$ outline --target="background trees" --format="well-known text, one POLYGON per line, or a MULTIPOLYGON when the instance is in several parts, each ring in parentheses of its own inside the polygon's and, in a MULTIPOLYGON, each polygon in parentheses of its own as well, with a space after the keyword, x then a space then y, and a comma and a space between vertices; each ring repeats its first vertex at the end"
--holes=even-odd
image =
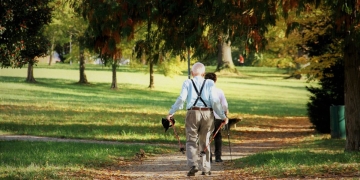
MULTIPOLYGON (((359 53, 359 14, 360 2, 356 0, 323 1, 319 0, 260 0, 256 1, 246 0, 190 0, 179 1, 165 0, 143 1, 132 1, 121 0, 115 1, 83 0, 79 1, 73 1, 72 5, 89 23, 85 36, 79 38, 80 53, 85 45, 105 59, 109 59, 112 63, 113 78, 111 88, 117 88, 116 75, 116 68, 118 60, 122 57, 123 49, 118 45, 126 39, 133 39, 136 25, 148 22, 148 34, 146 45, 151 68, 155 59, 159 59, 161 52, 171 52, 182 57, 192 55, 200 58, 206 53, 218 54, 217 70, 228 69, 233 69, 233 65, 230 46, 238 39, 245 39, 245 54, 249 55, 254 52, 258 52, 265 47, 268 41, 265 37, 269 25, 274 26, 281 12, 289 29, 296 27, 304 40, 310 33, 305 33, 307 26, 300 26, 299 19, 291 18, 295 13, 315 11, 311 5, 324 7, 330 12, 327 20, 317 22, 317 33, 327 33, 329 27, 335 27, 336 33, 330 33, 318 40, 322 42, 332 39, 332 43, 313 43, 314 49, 326 50, 323 55, 313 55, 310 60, 311 66, 306 69, 309 74, 329 67, 334 64, 336 59, 344 58, 345 76, 345 98, 347 129, 347 139, 346 150, 358 151, 360 147, 360 114, 360 96, 358 92, 360 88, 359 53), (151 32, 152 26, 157 26, 155 42, 155 32, 151 32), (337 45, 341 47, 342 54, 336 50, 337 45), (151 9, 146 6, 152 3, 151 9)), ((20 67, 25 64, 31 62, 34 56, 27 55, 20 53, 28 47, 26 44, 28 37, 34 37, 41 29, 42 25, 48 23, 50 8, 46 5, 50 2, 46 0, 39 1, 23 1, 1 1, 1 20, 2 24, 0 28, 1 38, 1 63, 3 67, 20 67)), ((35 44, 39 44, 40 38, 30 40, 35 44)), ((32 50, 33 55, 38 55, 42 52, 32 50)), ((80 70, 85 67, 80 62, 80 70)))
POLYGON ((55 51, 60 54, 61 61, 64 62, 66 57, 66 62, 71 64, 74 63, 79 63, 79 79, 78 83, 83 84, 87 84, 88 82, 87 77, 85 71, 85 60, 86 58, 84 46, 84 38, 86 29, 88 24, 84 19, 75 12, 68 2, 64 2, 60 0, 54 0, 50 3, 53 9, 52 16, 52 23, 46 26, 45 27, 45 34, 51 42, 51 44, 49 47, 49 66, 52 61, 52 57, 55 47, 61 47, 55 51))
POLYGON ((122 57, 122 49, 117 45, 126 38, 131 39, 134 37, 134 31, 135 27, 140 21, 139 15, 141 15, 139 11, 141 8, 137 5, 142 5, 136 1, 130 2, 124 0, 116 1, 83 0, 81 1, 74 1, 72 4, 75 8, 89 23, 88 30, 87 28, 86 44, 96 53, 100 54, 100 57, 104 59, 108 59, 112 60, 112 80, 111 89, 117 89, 116 69, 118 62, 122 57))

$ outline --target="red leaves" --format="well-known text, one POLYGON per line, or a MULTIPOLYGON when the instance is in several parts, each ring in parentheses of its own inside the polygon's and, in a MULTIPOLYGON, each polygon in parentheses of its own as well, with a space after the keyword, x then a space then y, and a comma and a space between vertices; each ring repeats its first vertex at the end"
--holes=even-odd
POLYGON ((207 50, 211 49, 212 47, 208 40, 207 39, 203 39, 202 42, 203 48, 207 50))
POLYGON ((294 8, 297 8, 298 6, 298 0, 284 0, 282 1, 283 11, 286 12, 290 12, 288 11, 294 8))

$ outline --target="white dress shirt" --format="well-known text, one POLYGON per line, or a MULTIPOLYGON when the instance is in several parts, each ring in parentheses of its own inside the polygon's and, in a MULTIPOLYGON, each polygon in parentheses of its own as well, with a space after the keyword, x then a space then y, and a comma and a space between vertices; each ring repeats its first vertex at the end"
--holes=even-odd
MULTIPOLYGON (((196 104, 194 105, 194 103, 196 100, 198 96, 196 92, 190 79, 188 79, 184 81, 180 94, 176 101, 172 106, 169 112, 169 114, 173 115, 177 110, 182 109, 183 109, 183 105, 186 100, 186 109, 189 109, 194 106, 198 107, 205 107, 205 106, 201 100, 198 100, 196 104)), ((220 102, 219 95, 218 95, 216 90, 215 89, 215 84, 213 80, 207 79, 205 84, 204 85, 203 90, 201 93, 201 97, 209 108, 213 108, 214 112, 216 112, 216 113, 220 119, 225 119, 226 117, 224 113, 224 111, 220 102)), ((195 76, 193 79, 194 82, 198 91, 200 92, 201 87, 203 83, 204 79, 202 76, 195 76)))
MULTIPOLYGON (((220 100, 220 102, 225 113, 226 111, 227 113, 228 107, 228 103, 225 97, 223 90, 220 89, 216 87, 214 89, 218 95, 218 96, 220 100)), ((214 113, 215 119, 223 119, 221 118, 220 118, 218 114, 215 111, 214 113)))

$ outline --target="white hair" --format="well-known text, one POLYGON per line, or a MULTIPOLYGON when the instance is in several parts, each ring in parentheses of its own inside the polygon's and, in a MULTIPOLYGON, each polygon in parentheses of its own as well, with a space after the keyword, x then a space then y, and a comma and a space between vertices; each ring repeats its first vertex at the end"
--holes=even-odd
POLYGON ((198 62, 196 63, 192 66, 192 70, 191 70, 194 76, 199 75, 201 75, 205 73, 205 67, 202 63, 198 62))

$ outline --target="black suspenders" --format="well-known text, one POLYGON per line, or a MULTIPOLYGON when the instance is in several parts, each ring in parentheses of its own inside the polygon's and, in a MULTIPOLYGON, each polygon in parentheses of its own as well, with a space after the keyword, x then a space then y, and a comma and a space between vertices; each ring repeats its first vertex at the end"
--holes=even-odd
POLYGON ((193 105, 194 106, 195 106, 199 99, 200 99, 205 106, 206 107, 207 107, 206 103, 204 101, 201 97, 201 93, 203 89, 204 85, 206 81, 206 79, 204 80, 199 93, 199 91, 198 91, 194 82, 193 79, 191 79, 193 86, 198 96, 196 100, 193 105))

